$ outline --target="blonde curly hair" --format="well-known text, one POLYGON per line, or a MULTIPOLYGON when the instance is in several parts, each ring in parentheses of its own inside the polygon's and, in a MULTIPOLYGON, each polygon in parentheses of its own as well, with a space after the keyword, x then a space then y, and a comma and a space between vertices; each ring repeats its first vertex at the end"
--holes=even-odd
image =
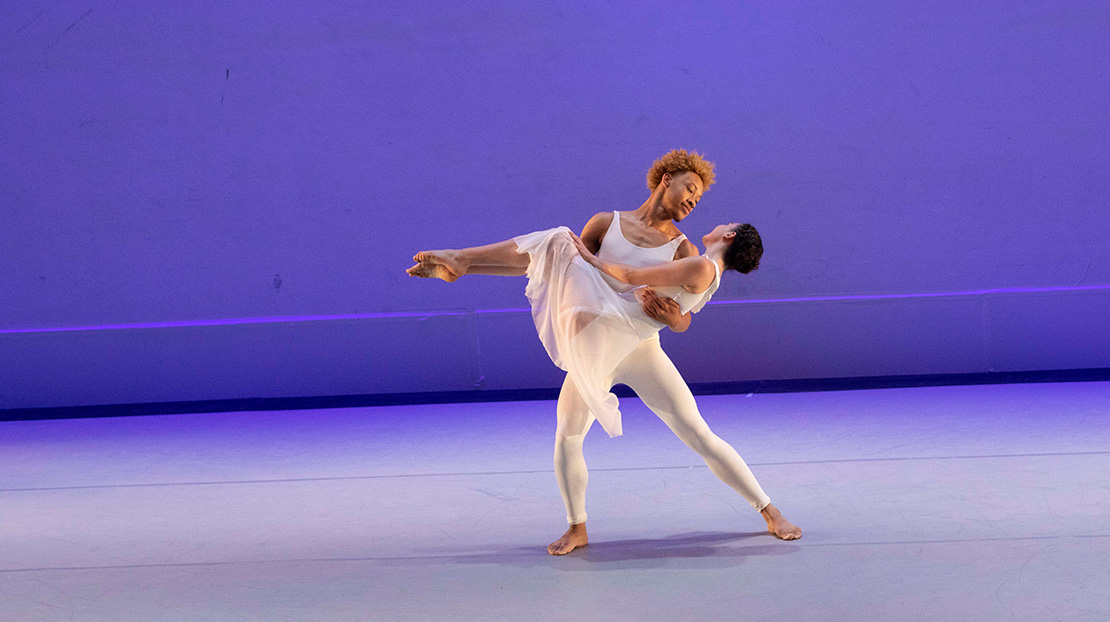
POLYGON ((654 191, 661 181, 664 174, 668 173, 675 174, 686 171, 691 171, 698 175, 702 180, 704 187, 703 191, 707 191, 714 182, 714 163, 705 159, 703 155, 696 152, 689 152, 683 149, 676 149, 667 153, 655 161, 647 174, 647 185, 650 191, 654 191))

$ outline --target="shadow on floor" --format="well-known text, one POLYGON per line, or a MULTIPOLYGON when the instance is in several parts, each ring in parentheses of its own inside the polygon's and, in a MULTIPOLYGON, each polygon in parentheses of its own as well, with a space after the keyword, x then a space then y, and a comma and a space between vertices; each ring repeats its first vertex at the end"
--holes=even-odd
POLYGON ((673 567, 677 569, 729 567, 739 565, 749 556, 790 555, 796 550, 797 544, 778 541, 765 531, 736 533, 720 532, 699 532, 652 539, 637 539, 596 541, 563 557, 548 556, 545 546, 531 545, 498 550, 485 553, 391 558, 382 562, 398 565, 492 564, 528 567, 550 567, 557 570, 586 571, 673 567))
POLYGON ((573 552, 568 556, 594 563, 608 563, 635 560, 679 558, 730 557, 745 557, 751 555, 784 554, 785 550, 777 546, 770 535, 765 532, 732 533, 720 532, 682 534, 656 539, 633 539, 595 542, 584 548, 573 552), (761 539, 759 545, 729 546, 747 540, 761 539), (766 536, 767 543, 762 542, 766 536))

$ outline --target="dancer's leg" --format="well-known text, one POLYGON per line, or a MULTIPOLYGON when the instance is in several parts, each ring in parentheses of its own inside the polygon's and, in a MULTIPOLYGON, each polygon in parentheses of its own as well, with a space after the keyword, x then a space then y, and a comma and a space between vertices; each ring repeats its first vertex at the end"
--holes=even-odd
POLYGON ((659 416, 680 439, 699 454, 713 473, 747 500, 767 521, 769 531, 777 537, 788 540, 799 538, 802 532, 783 518, 762 489, 750 469, 731 445, 714 434, 701 416, 691 392, 674 365, 662 350, 656 339, 644 340, 628 358, 618 371, 615 382, 626 384, 633 389, 648 407, 659 416))
MULTIPOLYGON (((411 276, 426 278, 439 278, 447 282, 453 282, 461 276, 453 273, 443 265, 431 263, 418 263, 405 271, 411 276)), ((527 267, 519 267, 471 265, 464 274, 471 275, 481 274, 485 275, 508 276, 524 276, 527 272, 527 267)))
POLYGON ((507 275, 521 275, 528 266, 530 256, 519 252, 516 242, 511 239, 489 245, 459 249, 449 249, 422 251, 412 258, 418 263, 407 271, 412 276, 432 277, 453 280, 442 275, 443 270, 456 278, 469 273, 507 275), (434 268, 441 265, 443 269, 434 268))
POLYGON ((501 266, 479 265, 471 265, 466 272, 467 275, 473 275, 478 274, 485 275, 508 276, 524 276, 527 272, 527 266, 501 266))
POLYGON ((555 555, 563 555, 588 543, 586 528, 585 494, 588 481, 588 473, 583 451, 584 439, 595 419, 586 406, 569 375, 564 381, 557 406, 557 425, 554 454, 554 468, 558 485, 566 510, 569 527, 562 537, 548 545, 548 553, 555 555))

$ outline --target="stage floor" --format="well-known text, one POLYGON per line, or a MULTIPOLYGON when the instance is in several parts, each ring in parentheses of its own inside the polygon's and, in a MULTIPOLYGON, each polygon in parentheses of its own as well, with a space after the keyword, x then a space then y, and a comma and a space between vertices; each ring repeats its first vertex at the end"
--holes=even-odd
POLYGON ((0 423, 0 619, 17 621, 242 620, 883 620, 1110 620, 1110 382, 1089 382, 700 397, 698 401, 710 426, 744 456, 774 503, 805 532, 800 542, 781 542, 765 533, 762 519, 635 399, 623 399, 625 437, 610 440, 596 424, 588 439, 590 545, 561 559, 547 555, 544 547, 567 528, 551 466, 554 402, 513 402, 270 412, 248 412, 0 423))

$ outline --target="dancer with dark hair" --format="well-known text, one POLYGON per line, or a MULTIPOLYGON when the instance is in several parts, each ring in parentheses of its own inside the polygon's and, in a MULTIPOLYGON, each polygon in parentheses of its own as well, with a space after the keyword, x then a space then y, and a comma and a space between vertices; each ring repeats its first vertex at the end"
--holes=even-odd
POLYGON ((717 289, 723 268, 746 273, 758 267, 763 243, 752 225, 722 224, 703 237, 706 255, 696 255, 696 249, 672 223, 688 215, 713 179, 712 165, 698 155, 675 149, 655 163, 647 178, 653 195, 637 211, 596 215, 586 226, 581 239, 564 227, 528 234, 491 245, 457 250, 425 251, 417 254, 409 275, 453 281, 466 274, 528 275, 527 289, 538 334, 553 362, 568 373, 559 398, 554 467, 571 528, 547 550, 558 556, 587 544, 585 494, 588 475, 582 450, 585 435, 596 419, 611 437, 621 435, 620 413, 610 387, 617 383, 627 384, 685 443, 701 455, 713 473, 743 496, 764 518, 772 535, 791 541, 802 533, 778 512, 735 450, 709 430, 680 374, 659 346, 658 332, 665 324, 680 332, 688 328, 690 313, 699 311, 717 289), (656 243, 665 235, 666 243, 647 248, 628 239, 627 228, 636 242, 656 243))

